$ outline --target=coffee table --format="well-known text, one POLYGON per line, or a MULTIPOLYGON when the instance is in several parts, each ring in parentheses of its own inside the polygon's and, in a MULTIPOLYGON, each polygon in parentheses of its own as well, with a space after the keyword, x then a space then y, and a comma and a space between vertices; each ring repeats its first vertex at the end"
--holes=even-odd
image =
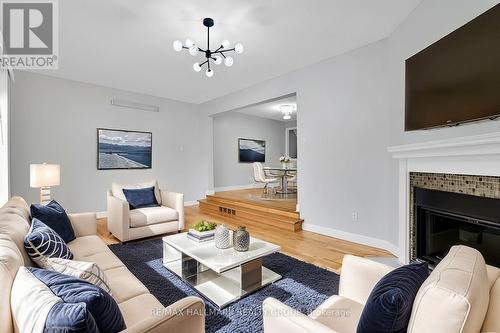
POLYGON ((219 308, 222 308, 235 301, 259 289, 280 279, 282 276, 270 270, 262 265, 262 257, 280 251, 280 246, 251 237, 248 252, 237 252, 234 248, 224 249, 216 249, 214 241, 199 243, 188 238, 186 232, 163 237, 163 266, 178 276, 219 308))

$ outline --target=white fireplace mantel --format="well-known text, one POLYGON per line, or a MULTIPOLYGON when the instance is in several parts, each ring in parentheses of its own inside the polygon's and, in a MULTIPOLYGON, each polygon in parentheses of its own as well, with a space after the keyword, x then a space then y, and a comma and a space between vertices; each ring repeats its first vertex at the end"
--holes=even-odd
POLYGON ((409 184, 411 172, 443 173, 450 174, 493 176, 500 176, 500 132, 487 134, 433 141, 389 147, 388 152, 392 154, 393 158, 399 160, 399 249, 398 258, 405 263, 409 262, 409 184))

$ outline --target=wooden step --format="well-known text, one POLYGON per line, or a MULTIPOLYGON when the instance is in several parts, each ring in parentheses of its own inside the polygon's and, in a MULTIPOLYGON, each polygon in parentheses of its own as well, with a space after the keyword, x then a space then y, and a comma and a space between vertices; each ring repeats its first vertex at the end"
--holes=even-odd
POLYGON ((206 200, 212 202, 223 204, 229 204, 236 207, 240 207, 262 212, 266 214, 274 214, 287 217, 296 218, 300 218, 299 213, 294 211, 279 209, 267 206, 262 204, 257 201, 243 200, 224 198, 218 196, 212 195, 207 195, 206 200))
POLYGON ((262 229, 263 227, 271 232, 275 232, 284 231, 284 230, 293 232, 301 230, 302 220, 298 221, 300 227, 296 230, 291 228, 291 224, 284 225, 284 226, 279 223, 274 223, 269 224, 262 221, 254 220, 234 215, 221 214, 217 211, 209 209, 204 209, 201 201, 199 207, 202 213, 207 216, 212 217, 216 221, 226 223, 235 226, 241 225, 249 227, 260 228, 262 229))
POLYGON ((259 211, 255 211, 247 208, 242 208, 228 204, 223 204, 206 200, 201 202, 200 201, 200 205, 211 211, 215 213, 220 213, 224 215, 230 216, 237 215, 240 217, 258 221, 264 220, 268 221, 268 224, 281 223, 289 223, 293 224, 300 220, 299 218, 293 218, 272 214, 266 214, 259 211))
POLYGON ((239 219, 243 221, 247 221, 250 223, 262 226, 263 224, 272 227, 280 228, 281 229, 294 231, 301 230, 303 221, 299 218, 297 213, 294 213, 295 217, 279 214, 272 212, 266 212, 261 209, 254 209, 249 205, 238 203, 234 203, 229 200, 211 200, 205 199, 199 200, 200 210, 205 213, 214 215, 239 219))

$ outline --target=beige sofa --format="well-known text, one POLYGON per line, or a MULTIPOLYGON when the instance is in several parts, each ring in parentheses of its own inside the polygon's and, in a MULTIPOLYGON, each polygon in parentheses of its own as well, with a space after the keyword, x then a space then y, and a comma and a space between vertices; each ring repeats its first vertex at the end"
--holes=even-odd
MULTIPOLYGON (((70 219, 77 238, 68 244, 76 260, 94 262, 105 271, 111 289, 112 295, 118 304, 124 318, 127 328, 124 332, 146 332, 157 333, 164 332, 189 333, 204 332, 204 302, 196 297, 187 297, 165 308, 131 272, 124 265, 109 249, 106 245, 96 234, 96 224, 95 213, 87 214, 70 214, 70 219)), ((16 331, 11 313, 10 298, 10 290, 19 267, 32 265, 31 261, 24 251, 23 240, 29 228, 29 207, 21 197, 14 197, 0 209, 0 333, 12 333, 16 331)))
POLYGON ((122 242, 174 232, 181 231, 184 227, 184 198, 183 194, 160 190, 155 180, 150 182, 134 184, 124 184, 112 183, 112 189, 107 192, 107 216, 108 230, 117 238, 122 242), (155 186, 155 194, 159 207, 152 207, 130 210, 129 205, 122 191, 123 188, 129 189, 146 187, 155 186))
MULTIPOLYGON (((415 299, 407 333, 487 333, 500 332, 500 269, 485 264, 483 258, 476 250, 463 246, 454 246, 420 288, 415 299)), ((264 333, 284 332, 291 333, 355 333, 365 303, 372 289, 379 280, 394 268, 366 259, 348 255, 344 257, 339 288, 339 295, 332 296, 308 316, 292 309, 275 299, 271 298, 266 299, 263 304, 264 326, 264 333)))

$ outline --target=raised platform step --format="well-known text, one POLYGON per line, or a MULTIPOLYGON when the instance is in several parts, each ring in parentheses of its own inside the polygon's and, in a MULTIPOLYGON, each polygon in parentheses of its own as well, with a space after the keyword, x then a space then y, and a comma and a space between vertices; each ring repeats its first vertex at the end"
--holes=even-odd
POLYGON ((199 200, 199 205, 202 212, 213 215, 236 218, 243 221, 247 221, 252 224, 259 225, 266 225, 281 229, 293 231, 302 230, 303 219, 302 221, 298 212, 285 211, 269 207, 265 207, 251 202, 247 202, 216 197, 217 196, 207 196, 206 199, 199 200))

